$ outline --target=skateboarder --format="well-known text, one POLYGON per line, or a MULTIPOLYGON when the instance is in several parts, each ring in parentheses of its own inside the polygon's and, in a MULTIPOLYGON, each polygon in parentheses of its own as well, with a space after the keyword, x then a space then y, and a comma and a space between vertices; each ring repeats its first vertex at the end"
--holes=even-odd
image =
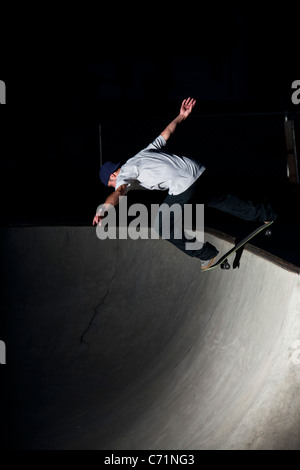
MULTIPOLYGON (((170 207, 174 204, 178 204, 183 208, 184 204, 201 203, 248 221, 267 222, 276 218, 276 214, 271 206, 262 204, 255 205, 250 201, 244 201, 230 194, 216 193, 209 171, 203 164, 186 157, 182 157, 166 152, 164 148, 167 142, 179 124, 190 115, 196 103, 192 97, 183 101, 178 115, 150 145, 133 157, 127 160, 126 164, 107 162, 100 168, 100 178, 102 183, 116 190, 108 196, 102 208, 102 212, 96 214, 93 220, 93 224, 100 224, 105 215, 105 206, 109 204, 115 206, 119 203, 120 198, 132 189, 145 188, 151 190, 168 190, 168 194, 163 203, 170 207)), ((183 235, 180 239, 176 238, 174 229, 176 222, 171 212, 169 234, 168 241, 187 254, 200 260, 202 269, 206 269, 212 265, 218 253, 216 247, 207 242, 198 250, 186 250, 186 243, 192 241, 183 235)), ((163 229, 161 221, 159 221, 159 235, 162 236, 163 229)))

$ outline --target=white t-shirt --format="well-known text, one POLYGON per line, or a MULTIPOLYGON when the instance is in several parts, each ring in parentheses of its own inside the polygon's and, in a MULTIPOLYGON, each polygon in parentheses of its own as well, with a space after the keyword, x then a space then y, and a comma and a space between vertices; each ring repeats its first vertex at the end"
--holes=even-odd
POLYGON ((182 193, 190 187, 199 177, 205 169, 205 166, 197 162, 186 157, 182 157, 162 151, 162 149, 166 144, 165 140, 160 134, 150 145, 131 158, 122 166, 117 178, 115 190, 123 184, 127 184, 127 191, 133 189, 168 190, 170 195, 177 195, 182 193))

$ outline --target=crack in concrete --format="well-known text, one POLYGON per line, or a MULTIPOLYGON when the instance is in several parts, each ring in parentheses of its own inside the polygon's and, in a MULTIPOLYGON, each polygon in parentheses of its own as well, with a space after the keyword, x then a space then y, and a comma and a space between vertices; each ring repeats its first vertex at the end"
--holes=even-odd
POLYGON ((95 307, 92 312, 94 312, 90 320, 88 325, 81 335, 80 338, 80 344, 84 344, 89 345, 89 343, 84 340, 85 335, 88 333, 93 324, 95 318, 99 313, 98 309, 103 305, 110 291, 109 287, 115 279, 117 271, 117 263, 119 252, 119 248, 117 243, 116 253, 115 266, 115 268, 110 280, 109 281, 107 289, 106 287, 106 292, 100 301, 95 307))
POLYGON ((98 309, 104 304, 105 300, 109 293, 109 289, 107 288, 105 294, 101 300, 96 307, 92 310, 94 310, 94 312, 90 320, 88 325, 80 337, 80 344, 84 344, 89 345, 89 343, 84 340, 85 335, 86 335, 92 326, 95 318, 98 314, 98 309))

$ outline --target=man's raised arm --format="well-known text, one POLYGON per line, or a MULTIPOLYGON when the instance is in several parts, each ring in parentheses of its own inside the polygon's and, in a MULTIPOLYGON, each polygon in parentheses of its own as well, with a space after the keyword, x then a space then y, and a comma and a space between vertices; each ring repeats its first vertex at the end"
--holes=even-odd
POLYGON ((165 129, 161 134, 163 138, 164 138, 166 142, 174 132, 178 124, 180 123, 188 117, 192 111, 193 108, 197 101, 192 98, 188 98, 188 99, 183 100, 180 110, 179 114, 165 129))

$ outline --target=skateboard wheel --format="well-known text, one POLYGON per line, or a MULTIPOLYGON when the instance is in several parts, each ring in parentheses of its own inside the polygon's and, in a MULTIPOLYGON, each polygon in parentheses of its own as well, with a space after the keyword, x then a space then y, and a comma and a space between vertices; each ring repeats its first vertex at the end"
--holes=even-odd
POLYGON ((229 265, 228 261, 225 262, 221 264, 221 269, 225 270, 229 270, 230 268, 230 263, 229 265))
POLYGON ((272 233, 271 229, 267 229, 269 230, 266 230, 265 235, 267 236, 271 236, 272 234, 272 233))

